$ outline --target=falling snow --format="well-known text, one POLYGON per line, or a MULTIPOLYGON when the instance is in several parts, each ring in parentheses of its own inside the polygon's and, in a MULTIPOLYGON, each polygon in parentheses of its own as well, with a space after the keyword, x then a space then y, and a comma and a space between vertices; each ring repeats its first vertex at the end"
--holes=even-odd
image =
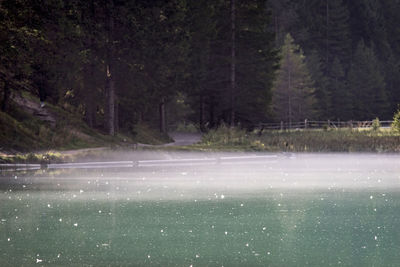
MULTIPOLYGON (((222 153, 207 154, 207 165, 157 166, 136 166, 124 169, 94 170, 62 170, 33 173, 4 174, 3 180, 8 181, 0 193, 1 208, 0 234, 3 238, 2 254, 14 259, 17 267, 27 265, 26 259, 41 266, 47 264, 57 266, 88 264, 93 266, 112 265, 114 261, 123 262, 134 262, 141 266, 164 266, 168 265, 187 266, 333 266, 338 265, 349 266, 356 262, 365 267, 373 262, 379 265, 395 266, 400 260, 400 241, 397 232, 400 227, 400 193, 398 155, 318 154, 274 154, 271 160, 260 160, 260 164, 252 162, 253 158, 237 159, 248 155, 243 153, 234 158, 222 153), (21 259, 13 257, 17 250, 21 259), (218 161, 208 161, 214 158, 224 158, 218 161)), ((156 157, 171 161, 172 156, 166 152, 149 152, 149 158, 156 157)), ((202 153, 188 155, 192 163, 196 157, 203 157, 202 153)), ((257 157, 264 154, 253 153, 250 157, 257 157)))

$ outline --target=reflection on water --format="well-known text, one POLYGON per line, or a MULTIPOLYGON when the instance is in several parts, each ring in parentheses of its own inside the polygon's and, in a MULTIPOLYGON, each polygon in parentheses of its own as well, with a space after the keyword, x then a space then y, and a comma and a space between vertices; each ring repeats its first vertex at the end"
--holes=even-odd
MULTIPOLYGON (((61 265, 206 266, 397 266, 400 261, 400 167, 400 156, 370 155, 303 155, 299 154, 255 163, 238 161, 195 166, 150 166, 125 168, 50 170, 43 170, 10 173, 4 171, 0 180, 0 266, 61 265)), ((203 158, 210 155, 197 155, 203 158)))

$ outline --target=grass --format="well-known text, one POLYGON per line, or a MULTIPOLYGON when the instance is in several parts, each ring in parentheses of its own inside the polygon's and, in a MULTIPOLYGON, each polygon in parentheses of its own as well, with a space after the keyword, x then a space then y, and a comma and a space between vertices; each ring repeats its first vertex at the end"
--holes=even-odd
POLYGON ((373 130, 363 129, 339 129, 317 130, 267 131, 260 135, 256 132, 247 132, 243 129, 233 128, 223 126, 205 134, 201 143, 193 146, 195 149, 204 150, 234 150, 257 151, 269 151, 274 152, 278 151, 299 152, 400 152, 400 133, 389 129, 377 129, 373 130))
MULTIPOLYGON (((158 130, 145 124, 137 124, 129 133, 121 134, 111 137, 97 130, 89 128, 84 122, 81 115, 65 110, 60 107, 46 104, 46 108, 56 119, 55 125, 41 120, 25 111, 15 103, 11 103, 8 113, 0 112, 0 152, 0 162, 46 163, 53 162, 69 161, 82 157, 89 153, 94 156, 100 151, 76 153, 72 156, 67 153, 52 152, 57 151, 99 147, 108 147, 112 149, 123 149, 132 144, 138 143, 158 145, 173 141, 166 134, 160 134, 158 130)), ((204 135, 201 143, 189 146, 147 148, 151 149, 214 151, 266 151, 275 152, 279 151, 298 152, 400 152, 400 130, 399 126, 400 116, 400 111, 395 119, 396 124, 390 129, 381 129, 377 119, 374 127, 370 129, 342 129, 275 131, 265 131, 261 134, 256 131, 251 132, 238 128, 233 128, 223 125, 216 129, 212 129, 204 135)), ((197 128, 191 125, 181 125, 180 129, 190 133, 197 128)), ((40 101, 31 95, 26 93, 23 97, 32 101, 40 101)))
POLYGON ((171 142, 174 141, 166 134, 162 134, 162 133, 146 124, 141 123, 134 126, 134 139, 136 143, 148 144, 155 145, 159 145, 171 142))
MULTIPOLYGON (((0 111, 0 162, 46 163, 50 161, 54 162, 65 161, 67 157, 65 153, 61 154, 52 151, 61 151, 100 147, 108 147, 112 149, 129 147, 136 143, 154 144, 158 145, 172 141, 167 135, 162 135, 156 130, 144 124, 137 125, 134 130, 130 132, 120 133, 112 137, 97 129, 90 128, 83 120, 81 114, 68 111, 58 106, 46 103, 45 109, 55 118, 55 124, 44 121, 26 111, 25 109, 15 102, 11 102, 10 107, 7 113, 0 111)), ((31 102, 40 102, 37 98, 26 92, 20 96, 31 102)))

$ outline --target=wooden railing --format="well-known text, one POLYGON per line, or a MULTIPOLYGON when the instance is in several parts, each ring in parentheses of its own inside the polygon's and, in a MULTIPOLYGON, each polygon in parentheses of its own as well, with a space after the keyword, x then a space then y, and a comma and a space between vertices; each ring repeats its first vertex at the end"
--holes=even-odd
MULTIPOLYGON (((373 124, 373 121, 334 121, 330 120, 324 121, 315 121, 306 119, 306 120, 298 122, 290 122, 268 123, 260 123, 259 128, 263 130, 281 130, 302 129, 307 129, 340 128, 371 128, 373 124)), ((380 127, 385 128, 389 128, 394 121, 379 121, 380 127)))

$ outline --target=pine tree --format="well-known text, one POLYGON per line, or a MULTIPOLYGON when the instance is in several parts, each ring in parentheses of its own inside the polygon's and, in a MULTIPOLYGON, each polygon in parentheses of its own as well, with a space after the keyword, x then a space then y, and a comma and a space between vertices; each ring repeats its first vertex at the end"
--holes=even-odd
POLYGON ((277 51, 274 46, 274 34, 269 31, 270 15, 267 11, 265 1, 243 1, 238 1, 237 8, 238 12, 237 17, 237 54, 236 58, 237 64, 236 70, 237 82, 235 96, 236 119, 243 125, 249 124, 252 125, 260 121, 266 120, 269 115, 271 99, 272 95, 271 91, 278 63, 278 58, 277 51))
POLYGON ((385 81, 387 92, 388 101, 390 105, 388 112, 387 117, 396 112, 400 103, 400 61, 396 60, 394 54, 390 51, 390 55, 384 67, 385 71, 385 81))
POLYGON ((306 119, 312 118, 315 113, 314 105, 315 103, 315 90, 309 72, 305 63, 305 58, 303 53, 299 46, 295 44, 293 39, 290 34, 287 34, 282 49, 282 54, 281 65, 275 84, 273 92, 273 107, 276 120, 283 121, 291 123, 306 119))
POLYGON ((328 78, 324 75, 323 70, 324 63, 322 58, 321 58, 316 50, 312 50, 310 54, 306 57, 306 61, 311 77, 314 82, 315 92, 315 97, 316 101, 315 106, 316 118, 323 120, 325 120, 331 116, 330 112, 331 110, 331 101, 329 92, 328 87, 328 78))
POLYGON ((199 122, 200 129, 205 132, 206 124, 213 128, 213 118, 206 112, 213 104, 213 99, 216 98, 215 82, 212 78, 213 74, 218 67, 212 64, 212 58, 214 58, 212 45, 215 45, 217 32, 216 25, 216 11, 219 3, 204 0, 193 0, 188 2, 188 20, 192 23, 189 23, 190 44, 187 69, 188 77, 186 80, 187 85, 185 92, 190 98, 191 105, 196 112, 196 116, 199 122))
POLYGON ((322 46, 325 53, 325 58, 327 71, 329 72, 329 65, 333 63, 334 59, 337 57, 346 70, 350 64, 349 60, 351 53, 351 44, 349 22, 349 12, 346 5, 344 5, 343 0, 327 0, 322 4, 321 8, 325 10, 325 17, 326 21, 322 24, 323 26, 323 30, 324 38, 322 46))
POLYGON ((355 119, 364 120, 369 120, 373 118, 385 116, 387 114, 388 104, 386 92, 385 88, 386 88, 383 75, 379 69, 378 61, 372 49, 366 46, 363 41, 360 41, 355 52, 352 65, 348 75, 353 107, 353 114, 355 119))
POLYGON ((192 69, 190 79, 194 89, 196 100, 192 100, 195 104, 196 109, 201 110, 199 117, 203 117, 202 122, 206 119, 211 127, 221 122, 231 123, 233 112, 235 124, 239 122, 244 126, 253 126, 256 122, 264 120, 268 114, 271 97, 272 82, 277 63, 277 53, 274 47, 274 36, 268 29, 270 17, 266 9, 265 1, 249 1, 239 0, 235 2, 235 55, 232 60, 232 35, 231 4, 230 0, 223 1, 198 3, 198 1, 191 2, 192 8, 197 8, 199 4, 210 11, 200 17, 196 14, 192 16, 192 21, 191 44, 192 51, 190 55, 192 69), (234 60, 234 86, 232 88, 232 64, 234 60), (205 108, 209 109, 205 115, 205 108))
POLYGON ((330 74, 328 87, 330 92, 331 98, 330 105, 331 103, 331 108, 329 109, 331 112, 327 118, 338 120, 339 119, 344 120, 348 120, 352 119, 351 108, 350 96, 346 82, 345 78, 345 74, 342 65, 336 56, 330 69, 330 74))

